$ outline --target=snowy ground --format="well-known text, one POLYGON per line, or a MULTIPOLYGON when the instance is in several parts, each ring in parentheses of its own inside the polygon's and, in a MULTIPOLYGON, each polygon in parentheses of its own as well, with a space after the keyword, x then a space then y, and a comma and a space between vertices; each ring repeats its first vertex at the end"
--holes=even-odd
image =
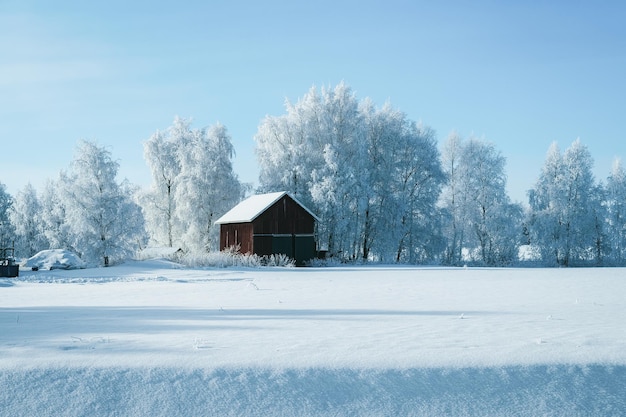
POLYGON ((121 415, 233 415, 330 416, 349 415, 489 415, 626 416, 626 269, 456 269, 395 267, 227 269, 192 270, 164 261, 143 261, 107 268, 66 271, 21 271, 19 279, 0 279, 0 416, 121 415))

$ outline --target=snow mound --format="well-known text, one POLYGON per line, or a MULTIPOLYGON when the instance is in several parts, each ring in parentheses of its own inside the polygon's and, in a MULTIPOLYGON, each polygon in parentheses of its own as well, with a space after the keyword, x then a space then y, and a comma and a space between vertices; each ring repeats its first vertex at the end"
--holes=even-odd
POLYGON ((29 259, 24 263, 24 267, 28 268, 49 269, 47 270, 60 269, 68 270, 73 269, 80 269, 85 267, 85 262, 74 253, 70 251, 58 249, 53 249, 51 250, 45 250, 41 251, 29 259))

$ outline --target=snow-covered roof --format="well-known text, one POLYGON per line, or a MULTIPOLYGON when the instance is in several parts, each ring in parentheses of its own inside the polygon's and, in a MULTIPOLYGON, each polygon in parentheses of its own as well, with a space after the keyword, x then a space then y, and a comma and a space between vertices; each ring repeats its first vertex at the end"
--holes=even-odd
POLYGON ((280 192, 254 195, 241 202, 226 213, 216 221, 216 224, 243 223, 251 222, 284 196, 287 195, 317 220, 320 219, 295 198, 284 191, 280 192))

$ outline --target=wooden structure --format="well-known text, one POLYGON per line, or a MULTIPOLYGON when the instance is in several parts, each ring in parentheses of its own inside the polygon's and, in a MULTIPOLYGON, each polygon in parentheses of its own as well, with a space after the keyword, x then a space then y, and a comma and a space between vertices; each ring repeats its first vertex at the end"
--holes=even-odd
POLYGON ((279 192, 252 196, 240 203, 215 222, 220 225, 220 250, 237 247, 240 252, 261 255, 283 254, 295 260, 297 265, 302 265, 307 261, 316 257, 316 248, 314 230, 316 221, 320 220, 314 214, 297 200, 286 192, 279 192))

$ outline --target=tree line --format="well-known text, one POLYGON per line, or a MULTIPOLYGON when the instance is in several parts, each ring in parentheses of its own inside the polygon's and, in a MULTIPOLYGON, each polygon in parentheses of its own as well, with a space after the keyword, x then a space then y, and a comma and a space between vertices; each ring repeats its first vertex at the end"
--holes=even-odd
MULTIPOLYGON (((451 133, 439 149, 434 130, 414 121, 388 103, 378 108, 369 99, 359 100, 344 82, 332 88, 312 88, 295 103, 286 102, 284 115, 266 117, 259 125, 255 140, 260 171, 257 192, 288 191, 318 215, 317 245, 337 260, 463 265, 469 263, 490 266, 517 264, 522 247, 525 259, 543 265, 624 265, 626 258, 626 173, 618 160, 606 182, 596 181, 592 173, 593 160, 587 148, 578 139, 562 153, 555 143, 550 147, 537 182, 528 193, 528 207, 511 202, 506 192, 506 160, 492 143, 451 133)), ((65 248, 75 251, 86 261, 97 264, 107 257, 119 261, 148 246, 176 247, 192 253, 216 252, 219 230, 214 221, 254 190, 240 182, 232 166, 234 151, 230 135, 223 124, 195 130, 189 120, 177 118, 167 130, 155 132, 144 144, 144 156, 153 178, 149 189, 140 189, 117 179, 118 166, 109 150, 92 142, 80 141, 71 164, 38 193, 30 184, 11 197, 0 182, 0 242, 5 246, 14 240, 17 256, 27 257, 45 248, 65 248)))

